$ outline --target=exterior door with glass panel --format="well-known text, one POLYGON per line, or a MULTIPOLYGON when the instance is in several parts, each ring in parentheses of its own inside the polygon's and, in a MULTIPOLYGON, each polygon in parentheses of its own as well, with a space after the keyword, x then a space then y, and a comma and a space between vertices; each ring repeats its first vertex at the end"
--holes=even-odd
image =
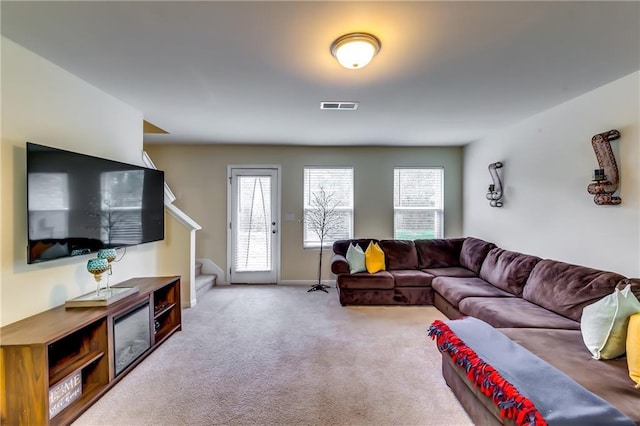
POLYGON ((278 168, 240 168, 230 167, 229 215, 229 279, 229 283, 277 283, 278 279, 279 257, 279 225, 278 168))

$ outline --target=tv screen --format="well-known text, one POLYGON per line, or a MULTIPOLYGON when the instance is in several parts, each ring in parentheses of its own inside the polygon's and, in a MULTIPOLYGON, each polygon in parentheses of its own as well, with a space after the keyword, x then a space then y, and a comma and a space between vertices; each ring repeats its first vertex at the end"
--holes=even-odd
POLYGON ((28 263, 33 263, 92 253, 102 248, 115 248, 140 244, 164 239, 164 171, 157 170, 100 158, 27 142, 26 157, 27 161, 28 263))

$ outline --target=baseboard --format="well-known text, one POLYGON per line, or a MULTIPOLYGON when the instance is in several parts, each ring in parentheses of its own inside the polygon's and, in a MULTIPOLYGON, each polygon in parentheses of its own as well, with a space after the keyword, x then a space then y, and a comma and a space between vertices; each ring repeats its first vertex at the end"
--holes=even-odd
POLYGON ((197 299, 193 299, 189 301, 185 300, 183 300, 181 304, 182 309, 187 309, 191 308, 196 305, 197 301, 197 299))
MULTIPOLYGON (((318 280, 280 280, 279 285, 303 286, 311 286, 315 284, 317 284, 318 280)), ((336 285, 336 281, 334 280, 322 280, 321 283, 325 285, 327 285, 331 287, 335 287, 336 285)))

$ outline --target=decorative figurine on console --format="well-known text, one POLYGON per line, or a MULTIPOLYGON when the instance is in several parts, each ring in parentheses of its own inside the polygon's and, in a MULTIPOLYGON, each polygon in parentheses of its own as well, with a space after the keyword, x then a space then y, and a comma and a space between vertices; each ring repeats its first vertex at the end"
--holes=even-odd
POLYGON ((98 250, 97 257, 88 260, 86 266, 87 271, 92 274, 96 282, 96 291, 79 296, 65 302, 65 308, 78 308, 107 306, 119 300, 138 293, 139 291, 137 287, 110 286, 109 281, 109 277, 112 273, 112 262, 117 262, 123 258, 116 259, 116 249, 112 248, 98 250), (102 275, 107 272, 107 281, 106 288, 101 288, 102 275))
POLYGON ((112 262, 116 260, 117 254, 115 248, 110 248, 106 249, 100 249, 97 254, 97 259, 106 259, 108 263, 108 271, 106 288, 106 292, 108 297, 110 296, 110 287, 109 276, 112 275, 112 262))
POLYGON ((621 197, 617 196, 613 196, 617 189, 619 184, 619 174, 615 156, 611 147, 610 141, 620 139, 620 132, 614 129, 609 131, 594 135, 591 142, 599 165, 599 169, 594 170, 594 175, 593 182, 589 184, 587 189, 588 193, 594 195, 594 202, 598 205, 617 205, 621 203, 621 197))
POLYGON ((491 163, 488 167, 493 183, 489 185, 488 192, 485 197, 490 201, 490 207, 502 207, 503 203, 500 201, 503 195, 503 191, 502 184, 500 177, 496 169, 503 168, 503 163, 499 162, 494 162, 496 163, 491 163))
POLYGON ((103 273, 109 270, 109 265, 107 259, 103 258, 94 258, 88 260, 86 268, 88 272, 92 274, 96 282, 97 287, 95 295, 99 298, 101 287, 100 281, 101 282, 103 273))

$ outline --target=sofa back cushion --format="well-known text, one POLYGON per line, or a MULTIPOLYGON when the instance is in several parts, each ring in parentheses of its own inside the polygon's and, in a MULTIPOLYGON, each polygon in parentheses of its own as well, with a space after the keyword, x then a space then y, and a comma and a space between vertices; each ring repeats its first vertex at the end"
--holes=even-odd
POLYGON ((415 240, 415 242, 418 258, 419 269, 453 267, 460 266, 459 260, 464 238, 456 238, 454 239, 427 239, 415 240))
POLYGON ((359 245, 363 251, 369 246, 370 241, 377 242, 379 240, 369 238, 363 239, 356 239, 338 240, 333 243, 332 249, 335 254, 338 254, 346 257, 346 254, 350 244, 359 245))
POLYGON ((546 259, 538 262, 531 272, 523 290, 523 298, 547 309, 576 321, 580 321, 583 308, 592 303, 613 292, 617 283, 626 277, 617 273, 604 271, 582 266, 546 259))
POLYGON ((460 256, 460 265, 478 274, 479 273, 483 262, 490 250, 496 247, 495 244, 479 239, 471 237, 467 237, 462 244, 460 256))
POLYGON ((414 242, 410 240, 381 240, 379 244, 385 255, 386 265, 386 270, 418 270, 418 258, 416 248, 414 242))
POLYGON ((479 276, 486 281, 498 288, 518 296, 522 295, 524 285, 531 272, 534 267, 541 259, 538 257, 505 250, 497 247, 490 250, 481 266, 479 276))

